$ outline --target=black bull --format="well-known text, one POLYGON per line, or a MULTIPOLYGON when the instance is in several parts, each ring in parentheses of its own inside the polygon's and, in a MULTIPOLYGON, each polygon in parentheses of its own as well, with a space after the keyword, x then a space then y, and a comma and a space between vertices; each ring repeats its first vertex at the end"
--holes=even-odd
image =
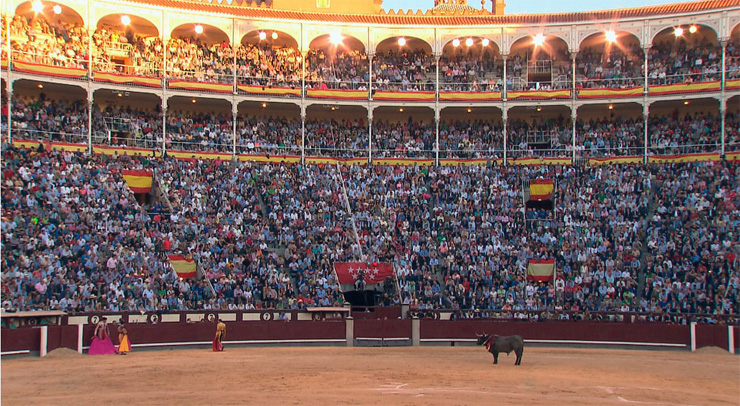
POLYGON ((497 364, 498 358, 498 354, 502 352, 509 354, 513 351, 516 355, 516 360, 515 365, 520 365, 522 357, 524 345, 524 341, 522 337, 518 335, 510 336, 496 336, 487 334, 477 335, 477 345, 486 345, 487 350, 493 355, 494 364, 497 364))

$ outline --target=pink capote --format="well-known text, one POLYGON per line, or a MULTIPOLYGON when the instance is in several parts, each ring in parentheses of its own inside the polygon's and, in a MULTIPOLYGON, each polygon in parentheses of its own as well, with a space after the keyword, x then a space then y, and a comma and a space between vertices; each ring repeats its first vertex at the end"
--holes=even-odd
POLYGON ((116 354, 117 351, 107 331, 107 325, 104 324, 102 325, 99 324, 96 328, 96 334, 93 338, 90 345, 88 352, 89 355, 101 355, 116 354))

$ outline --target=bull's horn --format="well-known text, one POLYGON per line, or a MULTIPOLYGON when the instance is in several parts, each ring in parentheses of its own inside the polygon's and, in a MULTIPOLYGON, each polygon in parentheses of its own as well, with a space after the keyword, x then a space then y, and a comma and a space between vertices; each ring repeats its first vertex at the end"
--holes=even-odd
POLYGON ((481 337, 482 335, 483 334, 478 334, 476 331, 475 334, 477 337, 481 337))

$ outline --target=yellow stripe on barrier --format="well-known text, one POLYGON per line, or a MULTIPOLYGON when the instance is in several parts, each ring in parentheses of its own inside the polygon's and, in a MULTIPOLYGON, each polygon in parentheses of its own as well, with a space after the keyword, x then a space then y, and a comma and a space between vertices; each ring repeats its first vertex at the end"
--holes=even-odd
POLYGON ((682 93, 687 93, 709 91, 719 91, 721 87, 720 81, 714 81, 712 82, 693 83, 685 84, 686 83, 678 84, 665 85, 649 86, 649 93, 652 95, 662 95, 682 93))

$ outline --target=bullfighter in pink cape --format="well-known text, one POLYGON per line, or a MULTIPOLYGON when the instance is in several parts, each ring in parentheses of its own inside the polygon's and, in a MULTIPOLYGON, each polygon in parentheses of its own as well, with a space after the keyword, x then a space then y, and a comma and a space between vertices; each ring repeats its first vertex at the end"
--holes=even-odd
POLYGON ((117 352, 113 344, 109 334, 107 322, 107 318, 103 317, 96 326, 94 333, 88 352, 91 355, 101 355, 116 354, 117 352))

